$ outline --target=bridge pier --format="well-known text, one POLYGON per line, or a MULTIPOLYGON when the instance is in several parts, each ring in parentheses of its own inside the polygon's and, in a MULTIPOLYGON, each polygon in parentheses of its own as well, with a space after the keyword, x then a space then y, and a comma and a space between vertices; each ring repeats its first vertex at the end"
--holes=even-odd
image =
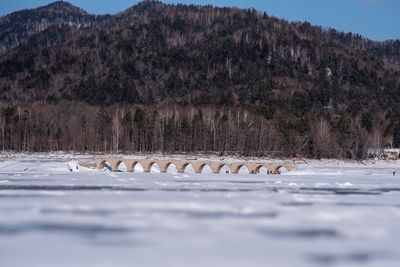
POLYGON ((142 160, 138 162, 142 165, 143 168, 143 170, 145 173, 149 173, 151 172, 151 168, 152 166, 155 162, 156 161, 146 160, 142 160))
POLYGON ((120 164, 122 161, 119 159, 108 159, 107 161, 110 165, 112 171, 114 172, 118 172, 118 168, 120 164))
POLYGON ((184 173, 186 168, 190 163, 191 162, 181 161, 173 161, 172 163, 174 164, 176 168, 178 173, 184 173))
POLYGON ((278 174, 278 172, 279 166, 278 166, 274 164, 266 164, 268 165, 264 165, 267 169, 269 174, 278 174))
POLYGON ((240 168, 244 166, 243 164, 239 163, 233 163, 229 165, 230 172, 233 174, 238 174, 240 170, 240 168))
POLYGON ((169 161, 158 160, 154 162, 159 166, 160 172, 161 173, 167 173, 167 170, 169 166, 172 163, 169 161))
POLYGON ((134 172, 134 169, 135 167, 138 162, 137 160, 123 160, 122 163, 123 161, 126 166, 127 170, 127 172, 134 172))
POLYGON ((201 162, 191 162, 192 165, 195 172, 196 173, 202 173, 203 168, 207 165, 208 165, 208 162, 203 162, 199 161, 201 162))
POLYGON ((226 165, 223 163, 213 162, 209 164, 211 169, 213 170, 211 171, 215 174, 220 174, 221 169, 226 165))
POLYGON ((263 165, 259 164, 245 164, 245 165, 249 171, 249 174, 257 174, 261 167, 263 167, 263 165))
POLYGON ((96 159, 95 164, 96 162, 96 170, 102 170, 105 166, 105 164, 106 160, 100 159, 96 159))

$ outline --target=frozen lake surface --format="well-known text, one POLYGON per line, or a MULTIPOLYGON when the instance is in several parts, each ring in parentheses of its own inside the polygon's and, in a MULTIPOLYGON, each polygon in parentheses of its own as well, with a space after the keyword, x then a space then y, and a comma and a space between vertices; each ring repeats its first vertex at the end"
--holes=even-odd
POLYGON ((210 267, 233 266, 378 266, 400 266, 400 176, 391 175, 395 168, 400 175, 398 163, 359 164, 328 161, 299 165, 298 171, 277 175, 177 174, 173 172, 166 174, 123 173, 99 172, 81 169, 69 173, 65 161, 21 160, 0 161, 0 267, 87 266, 128 266, 205 266, 210 267))

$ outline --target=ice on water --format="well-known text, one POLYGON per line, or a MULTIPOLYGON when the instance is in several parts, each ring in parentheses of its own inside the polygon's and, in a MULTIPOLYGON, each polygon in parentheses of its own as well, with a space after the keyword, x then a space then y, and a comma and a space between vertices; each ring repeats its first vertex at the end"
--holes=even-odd
POLYGON ((172 168, 167 175, 158 173, 144 174, 139 169, 134 173, 98 171, 81 168, 76 169, 77 162, 57 159, 8 159, 0 162, 0 266, 114 266, 216 266, 393 266, 400 266, 400 176, 393 176, 392 171, 400 169, 399 163, 372 162, 362 163, 348 163, 336 161, 314 161, 298 163, 298 170, 280 175, 250 175, 243 173, 236 175, 195 174, 190 170, 184 174, 178 174, 172 168))

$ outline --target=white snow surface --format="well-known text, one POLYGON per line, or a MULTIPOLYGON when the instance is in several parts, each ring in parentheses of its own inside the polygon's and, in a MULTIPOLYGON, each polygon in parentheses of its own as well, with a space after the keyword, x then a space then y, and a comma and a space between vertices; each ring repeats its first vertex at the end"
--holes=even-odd
MULTIPOLYGON (((276 175, 251 175, 243 173, 237 175, 195 174, 189 168, 186 174, 178 174, 172 166, 167 174, 160 174, 156 169, 150 174, 142 173, 139 168, 135 173, 118 172, 114 173, 106 169, 101 172, 77 166, 83 160, 91 161, 95 156, 54 153, 30 155, 24 154, 0 155, 0 267, 91 266, 95 267, 170 266, 176 267, 203 266, 212 267, 293 266, 400 266, 400 162, 369 161, 365 162, 346 162, 334 160, 310 161, 293 160, 298 167, 297 171, 276 175)), ((270 159, 258 160, 253 161, 283 161, 270 159)))

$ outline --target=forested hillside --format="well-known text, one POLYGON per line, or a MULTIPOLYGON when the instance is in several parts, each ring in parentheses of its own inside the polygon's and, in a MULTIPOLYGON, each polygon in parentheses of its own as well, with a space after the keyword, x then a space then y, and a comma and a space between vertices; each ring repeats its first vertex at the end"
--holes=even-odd
POLYGON ((1 101, 0 140, 3 149, 39 151, 52 150, 150 152, 209 152, 262 155, 365 158, 367 149, 400 145, 400 40, 375 42, 354 34, 313 26, 308 23, 291 23, 254 10, 205 6, 169 5, 153 1, 144 1, 121 13, 110 16, 95 16, 64 2, 57 2, 42 8, 17 12, 0 18, 0 97, 1 101))

